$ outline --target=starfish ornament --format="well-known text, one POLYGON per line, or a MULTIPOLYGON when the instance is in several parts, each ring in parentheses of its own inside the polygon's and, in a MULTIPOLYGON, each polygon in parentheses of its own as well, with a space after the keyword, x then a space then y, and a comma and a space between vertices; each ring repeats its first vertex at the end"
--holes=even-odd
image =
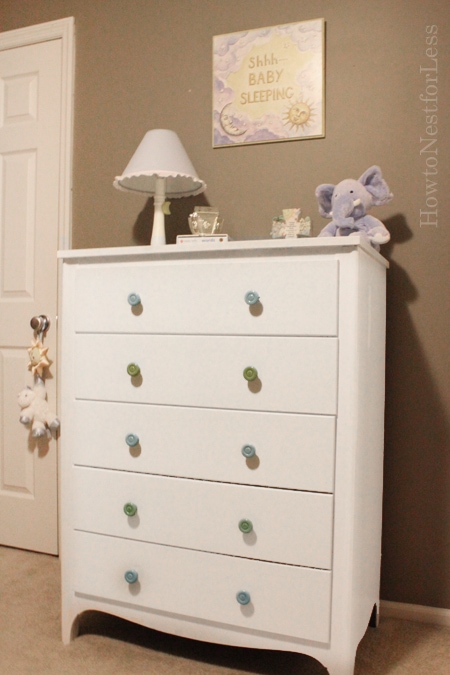
POLYGON ((48 347, 44 347, 41 341, 38 339, 32 341, 31 347, 27 350, 29 354, 30 361, 28 367, 34 375, 42 376, 44 368, 48 367, 51 364, 47 358, 48 347))

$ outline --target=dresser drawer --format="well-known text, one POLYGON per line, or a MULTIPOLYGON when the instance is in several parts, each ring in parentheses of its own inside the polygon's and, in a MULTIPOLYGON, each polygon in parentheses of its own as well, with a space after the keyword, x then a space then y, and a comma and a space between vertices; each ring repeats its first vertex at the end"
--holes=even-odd
POLYGON ((333 503, 333 496, 325 494, 237 485, 105 470, 76 467, 72 470, 73 489, 77 499, 74 505, 74 528, 82 530, 174 546, 326 569, 331 568, 333 503), (239 525, 242 520, 251 521, 253 528, 249 533, 243 533, 239 525), (135 515, 127 516, 124 511, 125 504, 132 504, 137 509, 135 515))
POLYGON ((80 400, 75 402, 73 425, 71 433, 76 440, 73 444, 73 460, 75 464, 137 472, 205 479, 216 481, 270 486, 322 492, 334 492, 335 418, 330 416, 272 413, 116 403, 80 400))
POLYGON ((81 532, 74 532, 71 565, 72 575, 71 586, 76 595, 106 601, 107 612, 113 611, 113 603, 118 602, 122 607, 133 606, 151 614, 169 614, 219 625, 235 626, 250 631, 259 631, 322 642, 329 641, 331 606, 331 572, 248 560, 132 541, 128 541, 81 532), (243 591, 250 595, 250 604, 240 605, 236 599, 236 594, 243 591), (129 570, 135 571, 139 577, 135 583, 128 584, 123 575, 129 570))
POLYGON ((104 332, 204 334, 337 335, 338 261, 318 258, 314 260, 259 260, 234 261, 218 260, 198 261, 186 259, 182 262, 118 263, 108 266, 93 264, 77 268, 76 276, 75 326, 78 332, 104 332), (257 292, 261 300, 251 307, 244 301, 247 291, 257 292), (137 294, 142 302, 133 308, 128 301, 129 294, 137 294))
POLYGON ((219 408, 331 414, 336 414, 337 386, 337 338, 299 338, 148 335, 114 335, 78 334, 75 340, 74 374, 75 398, 219 408), (259 377, 253 382, 247 382, 242 373, 248 367, 255 367, 259 377), (137 377, 130 377, 126 367, 131 363, 138 364, 141 374, 137 377))

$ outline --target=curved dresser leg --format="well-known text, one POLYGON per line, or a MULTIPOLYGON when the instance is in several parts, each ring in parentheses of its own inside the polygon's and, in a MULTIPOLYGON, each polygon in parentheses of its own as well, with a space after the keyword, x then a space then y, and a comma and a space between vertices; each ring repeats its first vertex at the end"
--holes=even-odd
POLYGON ((373 628, 377 628, 379 625, 379 608, 378 604, 375 604, 372 611, 371 617, 369 622, 369 626, 373 628))
POLYGON ((68 617, 63 616, 62 621, 62 640, 64 644, 68 644, 77 637, 79 630, 79 615, 77 615, 73 618, 72 616, 68 617))
POLYGON ((356 654, 355 652, 353 655, 341 656, 341 658, 335 661, 335 663, 328 665, 328 671, 329 675, 354 675, 354 670, 356 654))

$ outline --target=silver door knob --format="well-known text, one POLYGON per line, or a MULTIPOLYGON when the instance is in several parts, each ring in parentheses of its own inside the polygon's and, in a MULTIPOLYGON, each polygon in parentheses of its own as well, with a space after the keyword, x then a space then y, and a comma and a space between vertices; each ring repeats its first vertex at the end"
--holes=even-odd
POLYGON ((30 321, 30 325, 33 330, 37 333, 45 333, 48 329, 50 325, 50 318, 45 315, 40 315, 38 316, 34 316, 30 321))

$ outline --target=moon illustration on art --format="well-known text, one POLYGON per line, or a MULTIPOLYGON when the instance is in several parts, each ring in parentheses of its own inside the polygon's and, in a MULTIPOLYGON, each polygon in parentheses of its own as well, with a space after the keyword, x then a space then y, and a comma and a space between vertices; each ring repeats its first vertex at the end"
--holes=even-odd
POLYGON ((240 136, 246 133, 247 129, 244 127, 239 129, 235 124, 232 116, 228 110, 233 104, 229 103, 225 105, 220 114, 220 123, 223 130, 230 136, 240 136))

